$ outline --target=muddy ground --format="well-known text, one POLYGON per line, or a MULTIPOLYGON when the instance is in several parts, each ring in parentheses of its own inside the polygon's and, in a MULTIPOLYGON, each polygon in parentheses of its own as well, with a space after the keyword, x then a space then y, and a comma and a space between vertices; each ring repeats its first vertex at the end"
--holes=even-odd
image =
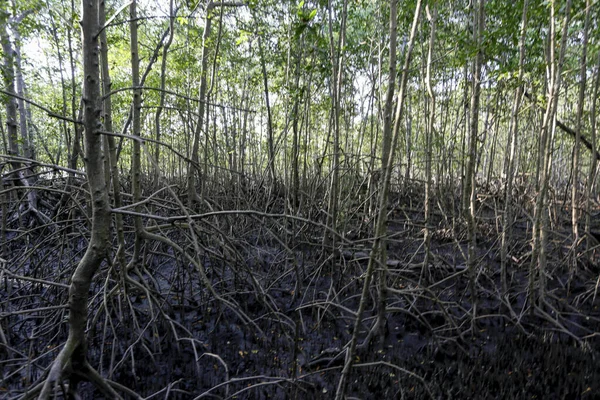
MULTIPOLYGON (((344 349, 351 336, 369 252, 371 222, 362 214, 362 206, 349 213, 343 231, 346 240, 337 240, 334 249, 322 250, 323 230, 303 221, 245 215, 221 217, 199 223, 198 236, 202 254, 197 254, 185 230, 163 228, 162 233, 197 257, 220 300, 214 298, 191 263, 166 244, 147 243, 143 262, 128 271, 129 283, 121 285, 122 271, 107 262, 95 279, 90 295, 89 360, 104 376, 148 398, 191 399, 201 397, 215 399, 331 399, 334 395, 344 359, 344 349)), ((421 264, 424 257, 422 208, 413 196, 398 194, 390 211, 389 270, 388 318, 381 334, 358 351, 349 384, 349 398, 370 399, 587 399, 600 398, 600 316, 595 288, 600 271, 595 252, 581 253, 576 272, 569 269, 570 230, 567 211, 557 206, 552 217, 548 254, 547 290, 545 301, 532 307, 527 300, 530 258, 531 220, 524 214, 515 220, 509 255, 509 293, 501 295, 499 245, 501 220, 493 196, 481 198, 478 222, 476 315, 474 319, 463 253, 467 253, 464 224, 446 217, 441 206, 435 212, 431 263, 424 271, 421 264)), ((87 233, 83 215, 53 226, 37 226, 26 231, 14 220, 2 244, 6 250, 0 292, 0 322, 4 339, 0 342, 1 398, 16 398, 42 378, 67 336, 66 309, 66 286, 74 266, 85 250, 87 233), (39 280, 24 280, 13 274, 39 280), (59 282, 59 287, 42 281, 59 282)), ((376 286, 373 282, 359 339, 361 344, 376 317, 376 286)), ((82 384, 84 399, 100 398, 89 383, 82 384)))

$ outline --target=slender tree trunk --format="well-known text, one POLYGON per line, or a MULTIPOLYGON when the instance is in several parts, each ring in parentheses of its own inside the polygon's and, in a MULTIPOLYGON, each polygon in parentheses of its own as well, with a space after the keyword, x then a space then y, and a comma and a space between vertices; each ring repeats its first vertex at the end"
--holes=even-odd
POLYGON ((471 94, 468 157, 468 161, 465 182, 465 191, 468 202, 467 208, 465 214, 467 222, 468 250, 467 268, 469 272, 469 288, 471 295, 472 317, 473 324, 477 318, 476 287, 476 206, 476 174, 478 154, 477 145, 479 129, 479 116, 481 85, 481 71, 483 58, 482 39, 485 18, 484 11, 484 6, 485 0, 479 0, 476 12, 474 14, 473 42, 477 45, 477 51, 474 62, 473 69, 473 89, 471 94))
MULTIPOLYGON (((71 117, 72 121, 79 121, 82 119, 83 108, 80 97, 78 93, 78 84, 76 80, 75 57, 75 53, 73 49, 73 41, 71 27, 73 24, 69 23, 66 28, 68 49, 67 51, 69 62, 70 75, 71 93, 69 97, 71 101, 71 117), (78 101, 80 105, 78 110, 78 101)), ((81 141, 83 133, 83 125, 76 122, 73 122, 71 128, 66 129, 65 141, 67 146, 68 167, 73 170, 77 170, 78 166, 79 158, 82 154, 81 141)), ((69 172, 65 188, 65 192, 61 197, 54 210, 56 214, 70 198, 70 194, 75 176, 73 173, 69 172)), ((57 49, 61 46, 57 33, 58 29, 53 16, 52 21, 52 27, 55 38, 57 49)), ((74 0, 70 1, 70 15, 76 15, 76 10, 74 0)), ((67 95, 65 90, 63 97, 66 101, 67 95)), ((71 211, 71 215, 68 219, 72 219, 74 211, 71 211)), ((68 20, 72 22, 72 18, 68 20)))
MULTIPOLYGON (((77 89, 78 85, 76 79, 76 54, 73 48, 73 41, 71 28, 67 27, 68 50, 70 67, 72 92, 71 97, 71 116, 74 121, 82 120, 83 108, 83 104, 77 99, 79 98, 77 89), (80 102, 78 110, 78 102, 80 102)), ((72 149, 71 156, 69 160, 69 168, 76 170, 77 169, 79 157, 83 155, 81 144, 83 132, 83 125, 74 122, 73 127, 74 134, 72 142, 72 149)), ((71 15, 75 16, 77 12, 75 5, 75 0, 71 0, 71 15)), ((71 182, 68 182, 67 191, 70 190, 71 182)), ((66 202, 67 195, 62 197, 66 202)))
POLYGON ((573 152, 571 206, 572 210, 572 232, 573 236, 572 253, 572 260, 570 275, 570 280, 576 271, 578 258, 579 226, 579 198, 578 193, 580 162, 580 154, 579 150, 581 139, 581 134, 585 95, 587 71, 587 57, 588 35, 590 20, 590 9, 591 7, 590 0, 586 0, 585 16, 581 60, 579 93, 577 107, 575 144, 573 152))
MULTIPOLYGON (((2 48, 4 55, 4 63, 2 67, 2 72, 6 94, 5 99, 7 132, 8 150, 8 154, 13 157, 21 157, 19 141, 23 142, 23 149, 27 150, 26 141, 19 138, 19 127, 17 111, 17 100, 15 96, 15 86, 19 86, 15 78, 15 56, 16 52, 11 43, 8 31, 8 12, 4 10, 0 10, 0 39, 2 48)), ((36 191, 29 188, 30 184, 25 173, 21 168, 21 162, 14 158, 9 161, 14 172, 11 176, 15 185, 25 188, 25 195, 27 199, 28 212, 41 223, 48 222, 48 218, 44 214, 39 212, 37 208, 38 199, 36 191)), ((25 106, 21 111, 21 123, 24 123, 26 129, 25 106)), ((27 140, 27 132, 25 128, 25 135, 27 140)))
POLYGON ((373 214, 374 216, 374 209, 376 202, 376 188, 378 184, 377 178, 379 170, 376 170, 376 151, 379 128, 380 124, 376 123, 377 119, 374 113, 375 102, 376 98, 375 94, 377 82, 374 71, 372 74, 372 82, 371 91, 369 97, 368 115, 369 123, 369 147, 368 160, 366 168, 368 175, 366 196, 368 200, 365 202, 364 211, 365 221, 370 221, 373 214))
MULTIPOLYGON (((212 12, 214 8, 227 6, 234 7, 238 7, 244 5, 240 3, 222 2, 217 3, 209 2, 206 8, 205 26, 202 37, 202 45, 200 73, 200 85, 198 99, 198 104, 197 119, 194 131, 191 154, 191 163, 188 164, 187 171, 187 184, 188 206, 192 206, 200 200, 196 188, 196 174, 200 173, 197 167, 199 164, 199 147, 202 130, 205 126, 205 113, 209 107, 206 107, 207 74, 209 53, 208 44, 211 31, 212 19, 212 12)), ((205 136, 209 133, 205 131, 205 136)), ((206 123, 208 119, 206 116, 206 123)))
MULTIPOLYGON (((111 96, 106 95, 111 91, 112 84, 109 71, 108 52, 108 47, 105 28, 100 33, 101 70, 103 102, 102 107, 103 112, 104 128, 107 132, 113 132, 112 111, 112 103, 111 96)), ((122 204, 120 181, 120 176, 117 161, 117 148, 114 137, 110 135, 105 135, 104 140, 105 157, 108 162, 104 164, 111 169, 104 172, 111 178, 106 181, 108 186, 112 181, 112 193, 114 208, 120 208, 122 204)), ((118 247, 115 257, 121 269, 121 278, 124 288, 125 260, 125 244, 123 220, 123 215, 118 213, 114 215, 118 247)), ((102 28, 106 22, 105 0, 100 0, 99 7, 99 24, 102 28)))
POLYGON ((556 32, 556 3, 552 0, 551 4, 549 52, 549 81, 547 95, 547 104, 540 135, 540 170, 538 182, 539 189, 536 200, 532 233, 532 254, 529 272, 529 301, 532 313, 537 299, 543 302, 545 294, 545 287, 546 261, 544 244, 545 234, 540 233, 547 229, 547 213, 546 204, 550 173, 551 148, 556 127, 556 113, 558 101, 558 94, 561 86, 562 72, 566 50, 567 35, 570 16, 571 0, 567 1, 558 63, 555 56, 556 32), (535 289, 536 265, 538 269, 537 274, 539 278, 537 296, 535 289))
MULTIPOLYGON (((64 74, 65 69, 64 61, 64 57, 60 47, 60 41, 58 37, 57 29, 54 16, 50 12, 50 20, 51 24, 50 29, 56 48, 56 54, 57 54, 59 70, 61 86, 62 102, 61 106, 63 115, 68 116, 68 111, 67 107, 69 103, 67 99, 67 86, 64 74)), ((66 144, 67 152, 67 158, 68 160, 71 149, 69 126, 68 121, 62 119, 61 125, 63 136, 66 144)), ((59 164, 62 152, 63 151, 59 147, 55 162, 59 164)), ((46 5, 50 8, 48 4, 46 5)))
POLYGON ((463 105, 459 104, 457 109, 456 128, 458 128, 458 124, 463 121, 462 117, 459 122, 458 114, 459 116, 461 109, 463 110, 465 123, 461 125, 462 134, 461 137, 461 146, 460 175, 462 192, 460 208, 461 211, 460 216, 464 217, 468 211, 469 195, 469 184, 467 181, 467 137, 468 133, 467 130, 469 117, 467 105, 468 105, 469 87, 469 64, 465 62, 463 73, 465 83, 464 84, 463 105))
MULTIPOLYGON (((82 7, 83 59, 84 86, 83 90, 86 169, 91 197, 92 217, 91 236, 87 250, 72 276, 69 291, 69 333, 67 341, 52 365, 40 395, 40 399, 49 399, 53 386, 61 380, 65 366, 69 363, 71 370, 76 370, 81 374, 90 376, 94 375, 101 380, 93 382, 107 395, 114 398, 119 396, 107 385, 102 380, 88 363, 86 358, 87 350, 86 331, 88 307, 88 293, 93 278, 101 263, 105 258, 110 239, 110 208, 104 172, 101 129, 101 102, 98 42, 99 31, 98 20, 98 0, 85 0, 82 7)), ((77 379, 71 379, 69 390, 74 397, 77 386, 77 379)))
POLYGON ((593 150, 597 148, 596 139, 596 114, 598 97, 600 85, 600 54, 599 52, 595 73, 595 84, 592 98, 592 102, 590 120, 591 140, 592 148, 590 159, 589 175, 588 176, 586 188, 586 222, 585 229, 586 227, 587 249, 589 250, 591 246, 590 240, 591 232, 591 210, 592 206, 591 201, 594 192, 593 190, 595 182, 596 172, 598 160, 597 156, 597 152, 593 150))
POLYGON ((382 162, 385 164, 390 157, 393 136, 392 131, 393 123, 392 118, 396 78, 397 50, 397 0, 392 0, 390 3, 390 25, 389 29, 390 33, 389 42, 389 68, 383 115, 382 150, 382 162))
POLYGON ((430 246, 431 238, 431 220, 430 222, 431 206, 432 166, 432 147, 435 125, 435 120, 436 98, 432 86, 431 71, 433 52, 433 48, 435 41, 437 14, 437 5, 435 1, 433 3, 433 12, 430 14, 429 6, 426 8, 431 27, 427 57, 426 76, 425 80, 429 99, 429 118, 426 132, 425 163, 425 175, 426 173, 425 186, 424 215, 425 231, 424 237, 425 255, 421 275, 423 277, 428 268, 431 256, 430 246))
POLYGON ((301 117, 300 114, 300 104, 303 92, 300 87, 300 67, 303 56, 303 38, 299 37, 297 44, 298 48, 296 54, 296 60, 294 70, 294 85, 293 98, 292 121, 292 152, 291 156, 292 160, 291 166, 292 184, 290 204, 291 203, 292 212, 297 212, 300 205, 299 202, 300 184, 299 171, 299 157, 300 153, 299 148, 299 121, 301 117))
MULTIPOLYGON (((4 99, 6 115, 8 154, 13 157, 17 157, 20 155, 19 146, 17 110, 17 102, 14 96, 16 94, 15 89, 14 60, 14 51, 12 48, 8 31, 8 19, 9 15, 7 10, 0 10, 0 39, 4 56, 2 72, 5 90, 8 95, 4 95, 4 99)), ((12 168, 17 171, 20 167, 20 163, 13 158, 11 161, 12 168)), ((16 185, 18 178, 18 172, 13 177, 16 185)))
MULTIPOLYGON (((329 0, 328 7, 328 17, 330 48, 330 55, 332 66, 332 82, 330 90, 332 101, 332 116, 333 140, 333 158, 331 166, 331 177, 329 189, 328 205, 327 224, 333 231, 337 231, 339 221, 338 221, 340 189, 340 139, 341 131, 340 124, 341 104, 342 84, 344 65, 344 52, 346 28, 347 8, 347 0, 343 0, 343 6, 341 18, 341 24, 339 36, 339 41, 336 47, 333 34, 333 1, 329 0)), ((325 233, 323 247, 331 247, 335 248, 335 236, 325 233)))
MULTIPOLYGON (((130 4, 130 39, 131 61, 131 72, 133 92, 132 111, 132 136, 138 139, 141 135, 141 96, 139 62, 138 37, 137 0, 133 0, 130 4)), ((131 169, 133 204, 139 203, 141 199, 141 145, 140 140, 133 139, 133 145, 132 164, 131 169)), ((141 247, 144 229, 141 215, 134 216, 135 238, 134 247, 133 264, 136 265, 140 260, 141 247)), ((141 212, 140 206, 136 206, 135 211, 141 212)))
MULTIPOLYGON (((359 332, 362 324, 362 319, 366 306, 370 284, 376 265, 387 269, 387 259, 381 257, 381 249, 387 230, 387 208, 391 178, 392 164, 398 139, 410 66, 412 51, 418 23, 421 12, 422 0, 417 0, 416 7, 404 60, 398 96, 390 150, 388 158, 383 161, 383 180, 380 195, 380 200, 374 240, 365 274, 359 307, 357 311, 352 337, 346 353, 345 362, 338 384, 335 399, 342 400, 346 393, 348 378, 353 365, 359 332)), ((382 322, 379 317, 373 328, 381 326, 382 322)), ((387 275, 382 273, 380 280, 387 280, 387 275)))
MULTIPOLYGON (((245 192, 246 184, 246 171, 245 167, 246 161, 246 155, 247 139, 249 112, 244 109, 242 120, 241 132, 239 136, 240 143, 239 144, 239 166, 240 174, 238 175, 239 179, 240 186, 243 192, 245 192)), ((244 82, 244 87, 242 99, 242 108, 247 107, 250 103, 250 92, 247 88, 248 78, 244 82)))
POLYGON ((525 60, 525 39, 527 24, 527 14, 528 0, 524 0, 521 22, 519 45, 519 61, 518 84, 512 108, 507 149, 508 149, 508 155, 506 165, 505 210, 503 218, 503 225, 501 241, 501 281, 503 294, 506 294, 508 290, 507 278, 508 246, 510 242, 512 222, 512 194, 514 181, 515 161, 515 157, 517 149, 518 115, 523 95, 523 67, 525 60))
POLYGON ((409 182, 412 176, 412 162, 413 164, 412 155, 413 138, 412 125, 412 115, 411 100, 410 97, 407 101, 406 124, 405 132, 405 143, 406 163, 406 167, 404 175, 404 184, 409 186, 409 182))
POLYGON ((205 97, 207 82, 208 48, 208 39, 210 35, 212 20, 212 15, 213 3, 210 3, 206 10, 205 25, 202 37, 201 66, 200 64, 200 85, 198 99, 198 104, 197 119, 194 131, 191 156, 192 163, 188 164, 187 188, 188 200, 188 206, 191 207, 199 200, 196 188, 196 174, 200 172, 196 168, 199 162, 199 146, 201 134, 204 127, 205 107, 205 97))
MULTIPOLYGON (((213 165, 216 167, 214 171, 213 180, 214 181, 218 180, 218 176, 221 171, 218 167, 220 158, 219 153, 219 141, 217 128, 218 112, 216 107, 211 108, 207 106, 214 100, 216 103, 219 91, 214 91, 218 83, 217 81, 218 59, 222 35, 223 17, 224 7, 220 6, 219 9, 219 20, 217 38, 213 56, 211 73, 209 81, 211 86, 206 90, 205 101, 207 105, 205 108, 206 112, 204 130, 207 136, 209 131, 211 111, 213 119, 212 130, 213 150, 212 148, 213 165)), ((201 183, 201 194, 203 199, 204 193, 204 179, 201 183)), ((205 156, 208 160, 208 151, 211 147, 205 146, 205 156)), ((226 110, 222 110, 224 116, 226 110)), ((227 139, 227 133, 225 132, 226 141, 227 139)), ((215 4, 214 8, 219 4, 215 4)))
MULTIPOLYGON (((159 105, 156 111, 155 118, 155 138, 158 143, 161 139, 161 115, 164 107, 166 94, 164 91, 166 87, 166 72, 168 52, 174 37, 174 24, 177 12, 174 8, 174 1, 170 0, 169 5, 170 14, 169 23, 169 36, 163 47, 161 63, 160 88, 161 89, 160 96, 159 105)), ((160 175, 160 145, 157 143, 154 148, 154 160, 155 164, 154 169, 154 185, 157 186, 160 175)))
MULTIPOLYGON (((388 170, 393 168, 393 158, 390 156, 396 151, 391 148, 394 140, 393 109, 393 100, 394 96, 396 79, 397 49, 397 0, 390 0, 390 21, 389 32, 390 30, 389 66, 388 79, 383 114, 382 151, 382 170, 380 196, 382 195, 385 185, 385 180, 388 170)), ((375 325, 371 331, 368 338, 365 340, 365 344, 370 341, 372 336, 383 331, 383 327, 385 320, 385 312, 387 296, 387 272, 385 269, 387 266, 387 241, 385 237, 387 229, 387 217, 388 199, 379 198, 379 205, 376 234, 380 241, 378 248, 376 250, 379 254, 372 254, 371 257, 375 257, 376 261, 382 262, 379 272, 378 285, 378 316, 375 325)), ((402 115, 397 113, 395 117, 400 119, 402 115)), ((397 100, 402 103, 405 97, 397 100)), ((402 72, 405 76, 406 71, 402 72)), ((389 171, 390 175, 391 180, 391 171, 389 171)), ((371 250, 374 252, 375 248, 371 250)))
POLYGON ((262 40, 259 35, 258 40, 259 50, 265 97, 265 101, 267 114, 267 134, 268 156, 268 169, 273 189, 276 189, 277 184, 277 180, 275 166, 275 152, 274 141, 273 122, 272 113, 269 95, 268 78, 262 40))
POLYGON ((31 160, 35 159, 34 147, 33 146, 31 129, 29 125, 31 118, 29 104, 22 99, 27 95, 22 70, 21 43, 21 39, 18 27, 19 24, 26 15, 27 14, 22 14, 13 22, 14 52, 14 61, 15 81, 17 93, 21 98, 16 101, 18 101, 19 121, 20 133, 23 151, 22 155, 31 160))

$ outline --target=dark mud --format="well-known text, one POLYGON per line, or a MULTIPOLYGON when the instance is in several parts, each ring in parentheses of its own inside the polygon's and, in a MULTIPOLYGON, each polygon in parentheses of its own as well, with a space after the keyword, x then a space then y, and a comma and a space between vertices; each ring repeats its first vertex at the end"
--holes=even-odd
MULTIPOLYGON (((223 222, 219 230, 208 224, 198 233, 203 252, 197 256, 221 301, 211 294, 192 265, 164 244, 147 245, 144 264, 128 272, 131 280, 125 292, 119 284, 120 271, 105 264, 92 286, 90 308, 89 361, 105 376, 146 397, 177 399, 211 398, 262 399, 333 399, 344 360, 344 349, 351 337, 368 255, 367 225, 362 218, 348 225, 347 232, 363 232, 328 254, 320 249, 320 232, 314 227, 277 221, 241 217, 223 222)), ((572 276, 565 260, 567 228, 554 231, 549 246, 549 265, 546 301, 533 307, 527 302, 529 256, 527 243, 530 227, 526 219, 516 221, 510 256, 509 293, 501 297, 497 221, 492 212, 482 212, 479 227, 476 308, 475 320, 462 251, 466 252, 463 228, 438 215, 432 245, 432 264, 423 271, 422 225, 419 212, 407 203, 391 214, 390 225, 388 310, 386 324, 371 342, 358 350, 349 385, 348 398, 373 399, 589 399, 600 398, 599 338, 600 318, 594 287, 600 271, 593 256, 582 262, 572 276)), ((0 288, 0 321, 6 342, 0 355, 2 372, 1 398, 14 398, 44 376, 44 372, 67 336, 66 309, 41 310, 23 314, 23 310, 66 304, 66 288, 13 278, 4 272, 0 288)), ((12 250, 28 256, 4 268, 14 274, 65 284, 86 245, 73 226, 63 233, 41 229, 26 235, 11 232, 6 243, 12 250)), ((376 317, 376 286, 373 281, 359 340, 362 344, 376 317)), ((165 233, 191 253, 189 239, 180 231, 165 233)), ((82 398, 93 399, 99 396, 89 383, 82 383, 82 398)))

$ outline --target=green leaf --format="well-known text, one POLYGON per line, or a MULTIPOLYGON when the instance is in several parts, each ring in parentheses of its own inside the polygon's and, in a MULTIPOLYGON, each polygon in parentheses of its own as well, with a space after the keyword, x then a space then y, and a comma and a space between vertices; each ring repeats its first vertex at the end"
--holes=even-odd
POLYGON ((236 45, 240 45, 247 42, 248 40, 248 32, 244 30, 241 30, 239 36, 236 40, 236 45))

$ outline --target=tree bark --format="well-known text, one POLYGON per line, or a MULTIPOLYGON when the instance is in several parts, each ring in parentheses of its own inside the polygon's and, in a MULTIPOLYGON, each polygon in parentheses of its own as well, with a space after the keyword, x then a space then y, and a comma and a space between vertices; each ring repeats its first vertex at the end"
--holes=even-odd
MULTIPOLYGON (((160 90, 161 88, 159 105, 156 111, 155 118, 155 138, 158 143, 161 139, 161 115, 164 107, 166 94, 164 91, 166 87, 166 76, 167 58, 169 49, 174 37, 174 24, 177 12, 177 9, 174 8, 174 1, 170 0, 169 5, 170 14, 169 19, 169 35, 164 45, 162 54, 160 78, 160 90)), ((157 143, 154 148, 154 186, 158 185, 158 181, 160 177, 160 145, 157 143)))
MULTIPOLYGON (((379 200, 379 210, 376 222, 375 237, 371 251, 367 268, 364 279, 359 306, 356 316, 351 340, 346 352, 345 363, 338 384, 335 399, 342 400, 345 395, 349 376, 354 360, 358 337, 367 301, 369 288, 376 266, 386 269, 387 260, 381 258, 381 247, 387 231, 387 209, 392 171, 392 165, 399 134, 401 119, 403 110, 411 58, 417 27, 421 12, 422 0, 418 0, 416 6, 403 66, 395 114, 395 119, 392 134, 391 146, 388 158, 383 160, 383 179, 379 200)), ((375 331, 377 326, 381 326, 381 322, 379 316, 371 332, 375 331)), ((379 279, 387 279, 387 274, 382 274, 379 279)))
MULTIPOLYGON (((586 222, 585 226, 586 232, 587 249, 589 250, 591 246, 590 235, 591 237, 591 209, 592 207, 591 200, 594 190, 598 158, 597 153, 593 151, 590 158, 590 162, 589 173, 586 186, 586 222)), ((595 73, 595 84, 592 99, 590 122, 592 148, 596 149, 596 115, 598 96, 600 85, 600 54, 599 52, 595 73)))
POLYGON ((570 278, 572 277, 576 270, 578 258, 579 226, 579 198, 578 191, 580 164, 580 153, 579 149, 580 145, 583 114, 585 93, 587 72, 587 57, 588 35, 590 20, 590 9, 591 7, 590 0, 586 0, 585 17, 582 48, 579 93, 577 107, 575 144, 574 145, 572 171, 573 175, 572 180, 571 203, 572 219, 572 234, 573 236, 570 278))
MULTIPOLYGON (((109 244, 110 222, 110 209, 104 171, 102 142, 101 103, 98 38, 99 34, 98 17, 98 0, 84 0, 82 8, 82 22, 83 62, 84 84, 83 88, 85 147, 85 162, 91 198, 92 215, 91 238, 86 251, 72 276, 69 291, 69 333, 67 341, 53 363, 40 395, 40 399, 49 399, 53 385, 59 383, 66 365, 70 364, 72 370, 84 372, 92 370, 86 359, 87 350, 86 329, 88 309, 88 293, 93 277, 105 258, 109 244)), ((78 380, 73 378, 69 391, 75 390, 78 380)), ((108 385, 102 389, 108 390, 108 385)))
POLYGON ((551 161, 551 149, 557 124, 556 115, 558 96, 562 80, 562 68, 565 58, 568 27, 570 19, 571 0, 567 0, 559 57, 558 63, 555 56, 556 34, 556 5, 554 1, 551 2, 550 31, 549 71, 548 98, 540 135, 540 171, 538 181, 538 193, 536 200, 532 233, 532 253, 529 271, 529 305, 533 311, 536 301, 545 299, 545 273, 546 265, 545 242, 547 235, 545 234, 547 219, 546 199, 548 190, 551 161), (534 287, 536 274, 539 278, 537 295, 534 287))
MULTIPOLYGON (((131 72, 133 92, 132 111, 132 136, 135 138, 141 138, 141 98, 142 92, 140 86, 139 56, 138 41, 138 35, 137 0, 132 0, 130 4, 130 40, 131 62, 131 72)), ((131 170, 133 203, 136 204, 140 202, 141 198, 141 179, 142 175, 141 166, 141 145, 140 140, 133 139, 133 149, 131 170)), ((144 228, 141 216, 134 216, 135 237, 133 258, 132 260, 134 266, 140 261, 141 246, 143 237, 144 228)), ((135 209, 136 212, 142 212, 138 205, 135 209)))
POLYGON ((268 157, 268 170, 273 188, 275 188, 276 184, 275 155, 274 138, 272 113, 269 94, 268 81, 263 45, 260 35, 258 38, 258 42, 260 57, 261 68, 264 88, 266 109, 267 113, 267 135, 268 157))
MULTIPOLYGON (((329 191, 327 213, 327 224, 333 231, 337 231, 338 223, 339 196, 340 190, 339 186, 340 150, 340 136, 341 92, 344 60, 343 53, 343 49, 345 45, 345 37, 347 10, 347 0, 343 1, 339 42, 336 47, 333 35, 333 5, 332 0, 329 0, 328 7, 328 18, 330 46, 330 56, 332 67, 331 85, 330 89, 332 104, 332 116, 331 120, 333 131, 333 159, 331 165, 331 177, 329 191)), ((331 235, 327 232, 324 237, 323 246, 335 249, 335 235, 331 235)), ((335 260, 332 259, 332 266, 335 260)), ((326 253, 329 249, 324 249, 326 253)))
MULTIPOLYGON (((5 104, 7 132, 8 154, 13 157, 17 157, 21 156, 19 144, 19 126, 22 132, 25 127, 25 138, 21 138, 23 145, 23 149, 27 150, 26 144, 28 140, 26 128, 25 107, 20 110, 20 124, 18 121, 17 108, 17 101, 15 87, 19 87, 15 77, 15 59, 18 55, 11 42, 8 27, 9 13, 5 10, 0 10, 0 40, 4 56, 2 72, 6 95, 4 100, 5 104)), ((38 201, 37 192, 30 188, 30 183, 24 172, 21 168, 21 163, 15 158, 11 158, 10 164, 14 172, 11 176, 14 185, 25 188, 25 194, 28 206, 27 211, 41 223, 47 222, 47 217, 38 211, 37 206, 38 201)))
POLYGON ((467 267, 469 275, 469 284, 471 297, 472 317, 473 324, 476 319, 477 313, 476 282, 476 206, 475 202, 476 196, 476 189, 477 149, 481 84, 481 71, 483 60, 482 37, 485 17, 484 12, 484 6, 485 0, 479 0, 478 7, 474 15, 473 41, 477 47, 477 51, 473 66, 473 87, 470 102, 470 114, 468 160, 465 182, 465 191, 468 204, 465 204, 465 215, 467 223, 468 249, 467 267))
POLYGON ((426 132, 425 163, 425 175, 426 173, 425 186, 424 215, 425 232, 424 236, 425 256, 422 269, 421 277, 423 277, 428 268, 431 256, 430 246, 431 240, 430 218, 431 210, 432 162, 432 147, 435 125, 436 97, 432 86, 431 71, 433 52, 433 48, 435 41, 437 14, 437 4, 433 1, 433 11, 431 14, 428 6, 427 9, 428 18, 431 26, 427 58, 426 75, 425 81, 429 100, 428 106, 429 108, 429 118, 426 132))
POLYGON ((189 208, 199 201, 199 198, 196 189, 196 174, 199 173, 196 166, 199 165, 199 147, 202 130, 204 126, 205 110, 206 101, 205 101, 207 85, 207 71, 209 54, 208 45, 208 40, 210 35, 212 22, 212 10, 217 7, 223 7, 227 6, 234 7, 238 7, 244 5, 240 3, 222 2, 218 3, 210 2, 206 8, 205 25, 202 38, 202 45, 200 73, 200 85, 198 99, 198 104, 197 119, 194 131, 191 156, 192 163, 188 163, 187 172, 187 184, 188 204, 189 208))
POLYGON ((522 100, 524 88, 522 82, 524 73, 523 68, 525 60, 525 39, 527 23, 527 14, 528 0, 524 0, 521 22, 519 45, 519 62, 518 85, 513 104, 509 129, 508 146, 507 144, 508 153, 506 169, 505 208, 501 241, 501 281, 503 294, 507 294, 508 288, 506 267, 507 269, 508 250, 508 246, 511 237, 512 215, 512 193, 514 181, 515 162, 515 158, 517 146, 518 120, 518 114, 522 100))
MULTIPOLYGON (((8 21, 9 15, 7 10, 0 10, 0 39, 4 56, 2 72, 4 82, 5 90, 8 94, 4 95, 4 99, 6 115, 7 137, 8 147, 8 154, 14 157, 20 154, 18 145, 19 141, 18 134, 17 109, 17 104, 15 94, 14 55, 8 31, 8 21)), ((13 159, 11 162, 12 168, 16 170, 20 168, 20 163, 13 159)), ((18 177, 18 172, 13 178, 17 183, 18 177)))
POLYGON ((196 189, 196 173, 199 173, 196 167, 199 161, 199 148, 200 138, 204 124, 205 104, 204 100, 206 91, 207 82, 208 48, 208 39, 210 35, 212 20, 211 12, 213 7, 211 2, 206 10, 205 25, 202 37, 202 49, 201 54, 199 98, 197 119, 194 131, 191 156, 192 163, 188 164, 187 188, 188 200, 188 206, 192 207, 194 203, 199 201, 198 195, 196 189))

